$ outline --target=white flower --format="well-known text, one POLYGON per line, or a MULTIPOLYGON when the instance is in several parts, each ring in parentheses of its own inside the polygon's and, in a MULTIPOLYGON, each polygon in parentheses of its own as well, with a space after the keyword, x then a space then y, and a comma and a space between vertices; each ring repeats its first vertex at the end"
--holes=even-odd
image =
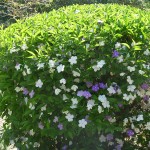
POLYGON ((91 108, 95 105, 95 101, 93 100, 89 100, 87 104, 87 108, 88 110, 93 109, 91 108))
POLYGON ((55 95, 57 95, 62 91, 60 89, 56 88, 55 91, 55 95))
POLYGON ((23 76, 26 76, 27 75, 25 71, 22 72, 23 76))
POLYGON ((130 85, 131 84, 134 82, 129 75, 128 77, 127 75, 127 81, 130 85))
POLYGON ((33 146, 36 147, 40 147, 40 144, 36 142, 35 142, 33 146))
POLYGON ((72 98, 71 100, 73 104, 78 104, 78 102, 77 98, 72 98))
POLYGON ((147 122, 147 124, 145 124, 145 129, 150 130, 150 122, 147 122))
POLYGON ((46 105, 42 107, 41 106, 41 111, 46 111, 46 107, 48 105, 46 105))
POLYGON ((100 41, 99 44, 100 46, 104 46, 105 45, 104 41, 100 41))
POLYGON ((102 102, 105 102, 107 99, 105 95, 99 95, 98 100, 102 102))
POLYGON ((35 106, 30 103, 29 108, 32 110, 36 109, 35 108, 35 106))
POLYGON ((28 97, 25 97, 24 100, 27 105, 28 99, 28 97))
POLYGON ((144 120, 143 119, 143 115, 138 115, 137 120, 138 121, 144 120))
POLYGON ((110 108, 110 105, 109 101, 105 100, 107 101, 102 102, 103 107, 106 108, 110 108))
POLYGON ((79 121, 79 125, 77 126, 84 128, 85 128, 86 124, 87 126, 87 121, 84 119, 80 120, 79 121))
POLYGON ((125 118, 123 121, 123 126, 126 126, 129 121, 128 118, 125 118))
POLYGON ((29 67, 27 70, 27 74, 31 74, 31 71, 29 67))
POLYGON ((79 10, 75 10, 75 14, 79 13, 81 11, 79 10))
POLYGON ((134 67, 128 66, 127 69, 131 72, 135 71, 135 67, 133 66, 134 67))
POLYGON ((102 142, 106 142, 106 137, 103 135, 101 135, 99 139, 101 143, 102 142))
POLYGON ((38 69, 40 69, 44 67, 44 63, 41 63, 37 64, 38 69))
POLYGON ((77 56, 72 56, 69 60, 70 64, 72 65, 77 63, 77 56))
POLYGON ((97 65, 98 68, 101 68, 106 64, 104 60, 102 60, 98 62, 97 65))
POLYGON ((115 47, 116 49, 121 47, 121 45, 118 41, 115 45, 115 47))
POLYGON ((33 129, 29 131, 29 135, 33 136, 35 133, 33 130, 33 129))
POLYGON ((115 94, 116 92, 114 88, 115 87, 110 86, 107 90, 108 90, 109 94, 115 94))
POLYGON ((103 112, 103 110, 101 106, 98 106, 98 111, 99 113, 103 112))
POLYGON ((86 49, 88 49, 90 46, 91 45, 87 43, 86 45, 86 49))
POLYGON ((37 81, 35 86, 41 88, 43 85, 43 81, 42 83, 41 79, 40 79, 37 81))
POLYGON ((134 92, 134 91, 136 87, 135 85, 130 85, 127 87, 127 91, 129 91, 134 92))
POLYGON ((58 67, 57 65, 57 69, 58 73, 63 72, 65 67, 64 65, 60 64, 58 67))
POLYGON ((125 92, 125 94, 123 94, 123 99, 127 101, 131 100, 130 99, 129 94, 128 96, 125 92))
POLYGON ((61 84, 66 84, 66 81, 63 77, 60 81, 61 84))
POLYGON ((73 121, 74 115, 73 115, 69 113, 64 117, 69 121, 67 122, 72 122, 73 121))
POLYGON ((148 55, 146 56, 150 55, 150 52, 147 48, 145 52, 144 50, 144 55, 148 55))
POLYGON ((72 85, 71 90, 76 91, 78 88, 78 86, 74 85, 72 85))
POLYGON ((98 65, 94 65, 94 66, 91 67, 93 68, 95 72, 101 69, 98 67, 96 66, 98 65))
POLYGON ((15 69, 16 67, 17 72, 20 68, 21 64, 16 64, 15 69))
POLYGON ((53 68, 55 65, 55 61, 51 60, 49 60, 49 64, 48 62, 50 68, 53 68))
POLYGON ((119 63, 123 62, 123 55, 122 55, 118 57, 117 58, 117 59, 119 63))
POLYGON ((74 77, 79 77, 80 75, 81 74, 76 71, 72 71, 74 77))
POLYGON ((126 74, 123 72, 119 74, 121 75, 119 76, 124 76, 126 74))
POLYGON ((21 89, 23 88, 18 87, 16 87, 15 90, 17 93, 23 90, 21 89))
POLYGON ((24 50, 28 49, 27 45, 25 44, 24 43, 21 47, 23 51, 24 50))
POLYGON ((63 95, 63 99, 64 101, 69 98, 64 94, 63 95))
POLYGON ((77 78, 73 80, 75 81, 73 82, 79 83, 81 81, 79 80, 81 79, 77 78))
POLYGON ((8 110, 8 114, 11 115, 12 113, 12 112, 9 108, 8 110))
POLYGON ((145 75, 145 72, 141 70, 139 70, 139 74, 143 75, 144 73, 145 75))

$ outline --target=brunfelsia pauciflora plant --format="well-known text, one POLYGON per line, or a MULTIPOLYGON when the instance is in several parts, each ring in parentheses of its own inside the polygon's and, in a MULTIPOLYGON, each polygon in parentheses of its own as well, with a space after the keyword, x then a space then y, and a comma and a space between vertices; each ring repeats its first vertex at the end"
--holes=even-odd
POLYGON ((0 37, 1 41, 0 46, 0 87, 1 91, 0 108, 0 113, 6 120, 4 127, 3 139, 6 145, 13 144, 17 147, 23 149, 55 149, 56 146, 59 149, 105 149, 112 148, 117 150, 121 149, 146 148, 150 147, 150 143, 149 139, 150 133, 150 121, 149 117, 150 99, 150 85, 149 81, 150 69, 149 61, 150 57, 150 32, 149 27, 150 21, 149 17, 150 13, 126 6, 112 5, 85 5, 83 6, 75 5, 40 15, 24 20, 12 25, 6 29, 0 31, 0 37))

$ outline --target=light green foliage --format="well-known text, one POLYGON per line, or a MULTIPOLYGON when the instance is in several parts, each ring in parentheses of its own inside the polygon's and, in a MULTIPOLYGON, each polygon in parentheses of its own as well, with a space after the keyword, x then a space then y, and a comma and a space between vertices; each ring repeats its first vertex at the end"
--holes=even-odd
POLYGON ((145 83, 149 85, 149 78, 150 72, 149 68, 150 44, 150 12, 127 6, 94 4, 81 6, 77 5, 72 6, 53 11, 49 13, 40 14, 17 22, 4 30, 0 30, 0 88, 2 92, 0 99, 0 115, 6 118, 6 123, 4 127, 4 132, 3 139, 6 145, 13 141, 17 147, 22 150, 31 149, 36 149, 40 143, 39 149, 44 150, 54 149, 54 147, 61 149, 65 144, 69 145, 69 141, 73 142, 68 149, 95 149, 114 149, 117 145, 117 139, 124 141, 123 149, 140 149, 139 143, 144 148, 148 147, 149 130, 147 126, 149 121, 149 110, 142 107, 148 107, 148 103, 144 101, 141 92, 140 86, 145 83), (87 81, 93 84, 101 82, 107 84, 107 88, 94 92, 91 88, 86 86, 87 81), (114 137, 113 141, 114 145, 108 145, 110 141, 102 143, 98 139, 102 135, 106 136, 112 133, 114 137), (141 121, 130 121, 124 126, 124 119, 140 115, 141 113, 145 118, 141 121), (82 96, 77 96, 77 93, 82 90, 90 92, 92 96, 89 100, 82 96), (137 140, 135 145, 134 139, 126 134, 127 129, 131 129, 131 125, 137 140), (93 99, 95 104, 91 110, 87 106, 89 101, 93 99), (102 103, 99 98, 100 95, 106 95, 107 101, 102 103), (129 89, 132 81, 126 81, 130 76, 136 89, 129 89), (73 98, 77 99, 78 104, 72 108, 73 98), (115 86, 116 93, 111 94, 110 89, 115 86), (84 126, 80 127, 80 121, 87 123, 84 130, 84 126), (119 56, 113 56, 115 50, 119 52, 119 56), (108 101, 110 105, 105 108, 103 104, 108 101), (130 95, 129 100, 122 94, 130 95), (77 61, 71 60, 77 56, 77 61), (103 111, 98 110, 98 105, 103 111), (138 128, 140 133, 135 133, 138 128), (123 107, 117 107, 121 103, 123 107), (124 72, 124 76, 119 74, 124 72), (64 128, 61 130, 61 124, 64 128), (62 80, 65 79, 66 83, 62 80))

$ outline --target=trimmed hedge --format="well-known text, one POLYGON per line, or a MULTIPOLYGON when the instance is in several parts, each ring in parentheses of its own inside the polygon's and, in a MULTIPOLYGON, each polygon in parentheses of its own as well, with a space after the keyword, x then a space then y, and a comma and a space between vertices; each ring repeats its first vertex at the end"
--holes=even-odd
POLYGON ((21 150, 31 149, 39 149, 43 150, 56 149, 92 149, 96 150, 107 149, 147 149, 150 145, 149 139, 150 133, 150 115, 149 111, 150 99, 150 85, 149 81, 150 71, 150 67, 149 63, 150 57, 150 12, 148 12, 126 6, 112 5, 102 5, 76 5, 64 8, 32 17, 20 21, 4 30, 0 30, 0 87, 1 91, 0 106, 0 113, 5 119, 4 133, 2 139, 6 145, 13 144, 21 150))

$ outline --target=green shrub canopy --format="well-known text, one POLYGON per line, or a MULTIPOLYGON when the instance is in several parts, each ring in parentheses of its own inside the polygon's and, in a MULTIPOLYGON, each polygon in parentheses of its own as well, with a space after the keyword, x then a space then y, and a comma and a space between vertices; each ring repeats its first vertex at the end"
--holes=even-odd
POLYGON ((150 70, 150 66, 149 62, 150 58, 150 12, 142 11, 128 6, 110 5, 102 5, 85 5, 81 6, 77 5, 64 8, 32 17, 12 25, 4 30, 0 30, 0 87, 1 91, 0 108, 0 113, 6 120, 4 127, 3 139, 6 145, 13 144, 22 150, 25 149, 54 149, 55 146, 59 149, 99 149, 114 149, 118 150, 122 149, 142 149, 150 147, 150 115, 149 111, 150 105, 150 85, 149 80, 150 70))

